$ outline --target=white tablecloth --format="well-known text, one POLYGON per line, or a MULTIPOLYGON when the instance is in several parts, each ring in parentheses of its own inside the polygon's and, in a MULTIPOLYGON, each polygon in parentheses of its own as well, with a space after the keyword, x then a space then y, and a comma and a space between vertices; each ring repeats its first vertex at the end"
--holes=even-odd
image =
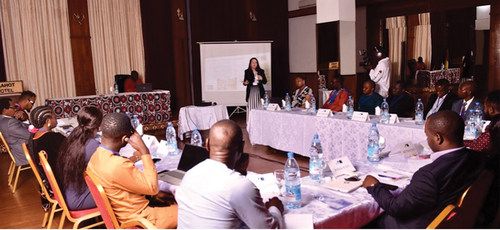
POLYGON ((217 105, 213 106, 186 106, 181 108, 179 112, 178 134, 180 139, 183 140, 183 134, 189 131, 194 130, 194 127, 198 127, 199 130, 206 130, 210 129, 213 124, 220 120, 227 119, 229 118, 227 111, 227 107, 224 105, 217 105))
MULTIPOLYGON (((268 111, 261 109, 255 109, 250 112, 250 116, 247 127, 249 138, 252 144, 266 145, 279 150, 286 151, 290 151, 305 156, 309 156, 309 148, 314 134, 317 133, 322 144, 324 156, 325 160, 329 160, 344 156, 348 156, 351 161, 366 159, 367 134, 372 122, 362 122, 349 120, 341 113, 332 117, 319 117, 307 114, 302 111, 291 112, 279 111, 268 111)), ((395 124, 377 124, 380 135, 386 139, 386 147, 382 152, 393 151, 398 151, 397 144, 404 142, 411 141, 415 144, 425 141, 426 137, 424 132, 423 125, 417 125, 412 121, 408 121, 395 124)), ((373 121, 379 120, 372 115, 373 121)))
MULTIPOLYGON (((317 182, 310 179, 309 176, 301 177, 301 192, 302 198, 301 202, 302 206, 300 209, 289 210, 285 209, 285 215, 294 214, 312 214, 314 228, 318 229, 346 228, 344 229, 359 228, 368 223, 382 213, 383 211, 365 188, 360 187, 350 193, 339 192, 328 189, 324 187, 317 182), (330 204, 334 202, 337 204, 345 204, 345 207, 337 209, 330 204), (321 199, 331 201, 322 203, 321 199)), ((401 153, 384 159, 379 163, 372 163, 365 160, 361 160, 353 163, 361 180, 368 174, 389 170, 396 172, 401 172, 409 177, 396 182, 399 188, 390 192, 394 194, 400 193, 409 183, 414 172, 409 170, 402 170, 401 168, 410 169, 408 161, 416 159, 408 158, 404 158, 401 153), (392 168, 396 163, 400 167, 392 168)), ((268 180, 267 174, 264 174, 264 179, 253 183, 259 188, 265 203, 269 197, 276 196, 278 190, 276 184, 273 189, 266 180, 268 180)), ((343 180, 342 175, 336 180, 343 180)), ((382 182, 387 183, 389 182, 381 180, 384 178, 379 178, 382 182)), ((250 172, 248 178, 253 177, 250 172)), ((282 196, 280 199, 285 202, 282 196)), ((331 173, 326 175, 331 177, 331 173)))

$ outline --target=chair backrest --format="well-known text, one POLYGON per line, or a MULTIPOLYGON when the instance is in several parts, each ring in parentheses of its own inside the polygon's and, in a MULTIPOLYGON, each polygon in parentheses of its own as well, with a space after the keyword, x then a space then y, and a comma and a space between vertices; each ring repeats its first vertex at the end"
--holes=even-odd
POLYGON ((65 202, 64 197, 56 180, 53 172, 50 165, 49 164, 46 156, 47 156, 46 152, 42 150, 38 153, 39 155, 40 162, 51 187, 54 195, 54 198, 58 203, 63 210, 66 216, 71 217, 71 215, 67 206, 65 202))
POLYGON ((47 189, 43 183, 37 166, 35 165, 27 148, 26 143, 24 143, 22 144, 25 155, 38 182, 46 198, 49 202, 54 203, 55 201, 51 198, 49 193, 48 193, 47 189))
POLYGON ((91 171, 84 171, 84 177, 86 182, 94 200, 96 203, 97 207, 100 212, 107 229, 116 229, 120 228, 120 226, 113 211, 103 187, 95 176, 91 171))
POLYGON ((5 139, 2 133, 0 131, 0 138, 4 145, 7 150, 8 153, 14 163, 15 165, 16 163, 16 161, 11 151, 9 146, 5 140, 5 139))
POLYGON ((118 86, 118 87, 120 93, 125 91, 124 87, 124 83, 126 79, 127 79, 132 76, 131 75, 123 74, 119 74, 115 75, 115 80, 118 86))
POLYGON ((429 224, 428 229, 433 229, 437 228, 441 229, 458 228, 473 228, 478 214, 482 206, 487 195, 494 176, 492 172, 488 170, 483 170, 470 187, 464 192, 456 205, 449 205, 429 224))

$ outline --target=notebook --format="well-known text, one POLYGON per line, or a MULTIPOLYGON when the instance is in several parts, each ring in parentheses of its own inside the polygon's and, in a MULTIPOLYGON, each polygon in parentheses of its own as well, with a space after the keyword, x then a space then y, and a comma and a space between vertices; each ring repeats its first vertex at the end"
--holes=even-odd
POLYGON ((162 172, 158 174, 158 179, 175 185, 179 185, 182 179, 187 171, 195 166, 199 163, 209 158, 209 152, 203 147, 196 146, 188 144, 186 144, 183 150, 179 164, 176 170, 162 172))
POLYGON ((152 91, 152 84, 150 83, 145 83, 143 84, 137 84, 136 87, 136 91, 139 92, 148 92, 152 91))

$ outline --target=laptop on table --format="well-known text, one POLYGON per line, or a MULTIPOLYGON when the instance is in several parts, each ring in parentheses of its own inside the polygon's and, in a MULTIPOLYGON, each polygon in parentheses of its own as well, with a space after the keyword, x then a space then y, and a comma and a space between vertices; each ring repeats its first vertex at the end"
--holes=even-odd
POLYGON ((146 83, 142 84, 137 84, 136 87, 136 92, 151 92, 152 90, 152 84, 150 83, 146 83))
POLYGON ((179 164, 176 170, 162 172, 158 174, 158 179, 175 185, 179 185, 182 179, 187 171, 195 166, 199 163, 209 158, 209 152, 203 147, 186 144, 184 148, 180 159, 179 164))

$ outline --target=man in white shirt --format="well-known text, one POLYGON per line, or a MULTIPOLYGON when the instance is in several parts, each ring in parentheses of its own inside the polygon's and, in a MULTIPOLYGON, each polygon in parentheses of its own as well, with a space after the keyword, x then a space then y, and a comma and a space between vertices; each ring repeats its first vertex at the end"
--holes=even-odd
POLYGON ((239 228, 261 229, 268 228, 283 228, 283 205, 279 199, 275 197, 264 205, 259 191, 255 185, 242 174, 246 174, 246 166, 249 161, 241 161, 244 143, 241 128, 234 122, 230 120, 222 120, 213 125, 210 130, 210 134, 206 142, 206 146, 210 153, 210 158, 200 163, 187 172, 176 192, 176 199, 178 203, 178 228, 230 229, 239 228))
MULTIPOLYGON (((458 96, 463 100, 458 100, 454 102, 452 106, 452 110, 459 114, 464 120, 468 118, 470 114, 470 109, 474 109, 475 107, 476 102, 480 102, 475 97, 475 95, 477 87, 476 83, 473 81, 467 81, 462 83, 461 83, 458 90, 458 96)), ((481 111, 483 111, 483 107, 481 103, 480 104, 481 111)))
POLYGON ((375 49, 374 61, 378 62, 377 63, 375 69, 372 69, 371 65, 366 66, 365 68, 370 70, 369 75, 371 79, 376 83, 375 91, 383 97, 383 98, 387 98, 389 95, 390 82, 391 70, 391 64, 389 58, 385 54, 382 46, 376 46, 375 49))

